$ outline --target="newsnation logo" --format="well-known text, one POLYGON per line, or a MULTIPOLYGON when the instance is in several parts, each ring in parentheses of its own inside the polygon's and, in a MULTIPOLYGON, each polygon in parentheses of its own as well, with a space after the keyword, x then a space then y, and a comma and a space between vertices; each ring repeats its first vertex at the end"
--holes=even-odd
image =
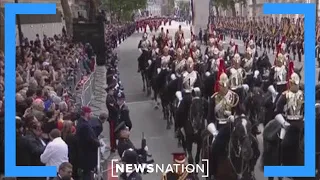
POLYGON ((179 170, 177 169, 182 169, 182 172, 194 173, 201 174, 201 177, 206 178, 210 177, 209 176, 209 163, 208 159, 203 159, 201 165, 185 164, 187 165, 181 164, 125 164, 121 163, 118 159, 112 159, 111 167, 112 171, 111 176, 114 177, 118 177, 119 174, 124 173, 130 173, 135 172, 140 173, 138 172, 156 173, 160 173, 162 174, 170 172, 176 172, 179 170))

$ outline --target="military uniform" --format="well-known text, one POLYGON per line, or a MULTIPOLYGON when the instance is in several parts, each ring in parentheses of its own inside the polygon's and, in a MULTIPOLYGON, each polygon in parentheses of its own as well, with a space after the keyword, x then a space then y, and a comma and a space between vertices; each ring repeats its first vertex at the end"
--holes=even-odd
MULTIPOLYGON (((283 92, 280 96, 276 104, 275 113, 276 114, 275 119, 277 121, 281 124, 282 128, 280 134, 280 139, 282 139, 282 149, 284 153, 281 155, 283 156, 282 161, 283 165, 288 165, 299 166, 303 165, 303 161, 302 164, 293 158, 301 150, 298 148, 291 148, 294 147, 299 147, 300 135, 302 131, 303 124, 304 118, 304 94, 302 90, 293 91, 289 90, 283 92)), ((300 78, 298 74, 292 73, 289 80, 290 86, 294 85, 299 87, 300 83, 300 78)))
POLYGON ((138 71, 141 71, 139 70, 144 69, 146 58, 148 58, 149 54, 149 50, 151 49, 151 42, 147 39, 147 35, 148 34, 144 33, 142 41, 141 39, 138 45, 138 49, 140 49, 142 54, 139 56, 138 61, 138 71))
MULTIPOLYGON (((198 180, 198 178, 196 174, 194 173, 188 173, 188 171, 186 170, 182 170, 181 173, 175 172, 168 172, 163 175, 162 180, 198 180)), ((186 160, 185 153, 173 153, 173 158, 174 164, 179 164, 184 165, 186 160)), ((175 168, 173 169, 176 170, 175 168)), ((175 167, 177 166, 173 166, 175 167)))
POLYGON ((275 101, 276 97, 274 96, 277 96, 283 92, 287 89, 287 74, 288 70, 286 66, 284 64, 285 58, 282 54, 278 54, 278 56, 276 60, 277 61, 283 65, 279 66, 281 65, 276 65, 271 68, 270 72, 269 81, 270 85, 269 85, 268 89, 273 95, 273 101, 275 101))
MULTIPOLYGON (((132 164, 130 165, 138 164, 138 155, 136 151, 133 149, 129 148, 125 150, 124 150, 122 154, 120 155, 122 162, 124 162, 126 164, 132 164)), ((119 175, 120 179, 121 180, 142 180, 142 178, 140 174, 138 172, 134 171, 130 173, 125 172, 119 175)))
MULTIPOLYGON (((116 148, 116 137, 114 132, 116 123, 118 116, 118 111, 116 103, 117 103, 115 98, 114 95, 115 94, 108 93, 108 94, 106 98, 106 104, 109 114, 108 119, 110 131, 109 130, 111 151, 114 152, 116 148)), ((112 84, 106 88, 106 91, 109 92, 110 90, 114 90, 115 86, 115 84, 112 84)))
MULTIPOLYGON (((117 105, 118 111, 118 116, 117 120, 116 131, 122 126, 121 123, 123 124, 124 123, 129 129, 130 131, 132 127, 132 123, 130 118, 128 106, 125 103, 121 105, 117 105)), ((121 90, 118 94, 118 100, 121 99, 125 99, 125 96, 123 92, 121 90)))

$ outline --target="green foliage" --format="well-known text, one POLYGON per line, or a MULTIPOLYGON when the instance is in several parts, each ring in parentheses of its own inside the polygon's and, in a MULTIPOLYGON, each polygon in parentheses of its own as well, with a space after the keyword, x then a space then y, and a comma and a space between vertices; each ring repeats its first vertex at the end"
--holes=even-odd
POLYGON ((224 9, 234 8, 235 4, 238 3, 245 5, 247 4, 247 0, 210 0, 212 1, 212 5, 213 4, 224 9))
POLYGON ((119 13, 128 14, 126 13, 132 14, 133 11, 146 8, 147 2, 147 0, 101 0, 101 4, 100 8, 109 11, 110 9, 115 13, 119 13))

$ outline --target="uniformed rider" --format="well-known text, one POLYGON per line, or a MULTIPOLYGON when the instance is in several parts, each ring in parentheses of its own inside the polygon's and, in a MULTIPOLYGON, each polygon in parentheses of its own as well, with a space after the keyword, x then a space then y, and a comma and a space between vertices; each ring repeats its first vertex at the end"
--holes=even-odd
POLYGON ((216 48, 214 42, 215 44, 215 42, 214 38, 210 38, 208 44, 207 48, 206 46, 205 55, 205 59, 206 61, 210 59, 214 56, 214 49, 216 48))
POLYGON ((176 52, 177 53, 176 56, 176 60, 174 61, 172 70, 174 71, 175 76, 180 77, 181 77, 183 72, 184 72, 186 64, 186 60, 183 55, 183 52, 181 48, 178 48, 176 52))
POLYGON ((147 58, 149 54, 149 50, 151 49, 151 43, 148 39, 148 37, 147 33, 144 33, 142 39, 139 43, 138 48, 141 53, 140 57, 138 59, 138 72, 140 72, 140 67, 142 67, 144 62, 145 61, 147 61, 143 58, 147 58))
POLYGON ((272 67, 270 71, 269 82, 268 91, 272 93, 272 99, 274 103, 278 95, 285 91, 287 87, 287 68, 284 63, 285 62, 285 58, 283 54, 279 53, 277 56, 275 64, 276 65, 272 67))
POLYGON ((244 98, 245 97, 245 93, 249 90, 249 86, 246 84, 245 84, 244 80, 246 76, 246 72, 245 71, 241 66, 241 58, 239 54, 237 52, 234 56, 232 66, 228 72, 230 81, 230 89, 238 94, 240 98, 244 98))
POLYGON ((175 171, 170 171, 164 174, 162 178, 162 180, 196 180, 198 179, 196 174, 194 173, 187 173, 191 171, 187 171, 186 168, 186 160, 185 153, 173 153, 173 170, 175 171))
POLYGON ((277 101, 275 111, 276 117, 275 115, 275 120, 281 124, 282 128, 280 132, 280 139, 282 139, 282 150, 284 158, 282 164, 287 165, 300 166, 304 164, 302 160, 302 164, 295 161, 295 155, 299 153, 300 149, 291 147, 299 147, 300 140, 299 140, 304 120, 304 95, 303 91, 299 89, 300 87, 300 79, 299 75, 290 70, 292 73, 288 81, 289 85, 289 89, 282 93, 277 101))
POLYGON ((198 46, 196 41, 192 41, 190 45, 190 57, 193 59, 195 63, 200 62, 201 62, 202 58, 202 54, 200 48, 198 46))
POLYGON ((244 69, 246 74, 245 78, 245 82, 251 87, 252 86, 250 86, 253 80, 255 68, 255 60, 254 53, 252 48, 248 47, 246 51, 245 58, 244 58, 242 63, 243 65, 243 69, 244 69))
MULTIPOLYGON (((230 133, 230 125, 229 123, 234 121, 236 108, 239 103, 239 97, 236 93, 229 89, 229 81, 228 77, 226 73, 222 73, 219 77, 217 82, 218 84, 217 88, 216 93, 212 95, 209 101, 207 121, 208 123, 207 129, 213 137, 215 139, 214 148, 212 148, 215 152, 210 153, 213 156, 218 155, 219 149, 226 147, 223 140, 220 138, 215 138, 219 133, 219 136, 226 136, 227 133, 230 133)), ((210 170, 213 172, 209 174, 215 174, 218 164, 216 163, 210 163, 211 165, 210 170)))

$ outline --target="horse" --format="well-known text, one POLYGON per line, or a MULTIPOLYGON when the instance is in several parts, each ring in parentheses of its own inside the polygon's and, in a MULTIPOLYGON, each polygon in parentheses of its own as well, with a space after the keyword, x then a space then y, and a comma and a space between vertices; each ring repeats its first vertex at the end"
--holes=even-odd
POLYGON ((248 116, 251 122, 253 127, 256 128, 260 123, 264 123, 265 114, 266 110, 264 104, 264 99, 265 94, 261 88, 257 87, 253 87, 252 89, 245 98, 244 102, 246 107, 248 111, 248 116))
POLYGON ((211 180, 213 175, 215 180, 251 180, 255 179, 253 174, 253 170, 258 158, 255 154, 253 144, 258 144, 252 141, 257 141, 255 137, 251 134, 251 122, 247 120, 246 116, 238 116, 234 121, 229 123, 225 128, 222 128, 218 134, 214 139, 213 144, 211 141, 212 135, 205 135, 203 156, 204 159, 209 159, 209 173, 211 180))
POLYGON ((142 80, 143 86, 143 92, 145 92, 146 88, 147 85, 148 95, 150 95, 151 91, 149 91, 150 87, 148 84, 148 78, 146 73, 147 69, 150 65, 151 63, 147 62, 150 60, 151 56, 151 52, 149 51, 143 51, 141 55, 139 56, 138 61, 138 65, 139 71, 137 72, 140 72, 142 80))
MULTIPOLYGON (((279 165, 287 166, 294 165, 299 166, 303 165, 304 161, 304 155, 302 151, 303 149, 303 125, 304 125, 303 121, 299 121, 291 123, 291 125, 286 131, 286 142, 281 140, 279 136, 282 126, 275 120, 271 120, 266 126, 263 133, 263 143, 264 150, 262 160, 264 166, 281 166, 279 165), (290 151, 283 152, 283 143, 289 143, 290 147, 290 151)), ((268 180, 273 180, 275 177, 269 177, 268 180)), ((283 178, 277 178, 281 180, 283 178)))
POLYGON ((207 109, 208 105, 206 100, 202 98, 201 92, 199 88, 198 89, 198 90, 195 88, 192 93, 192 98, 190 108, 188 113, 188 117, 186 121, 183 122, 182 129, 181 128, 182 136, 182 145, 187 155, 189 164, 195 164, 193 163, 199 164, 200 160, 200 156, 202 145, 202 132, 204 131, 205 127, 205 120, 207 112, 207 109), (195 160, 193 158, 192 152, 192 148, 194 143, 197 145, 195 160))

